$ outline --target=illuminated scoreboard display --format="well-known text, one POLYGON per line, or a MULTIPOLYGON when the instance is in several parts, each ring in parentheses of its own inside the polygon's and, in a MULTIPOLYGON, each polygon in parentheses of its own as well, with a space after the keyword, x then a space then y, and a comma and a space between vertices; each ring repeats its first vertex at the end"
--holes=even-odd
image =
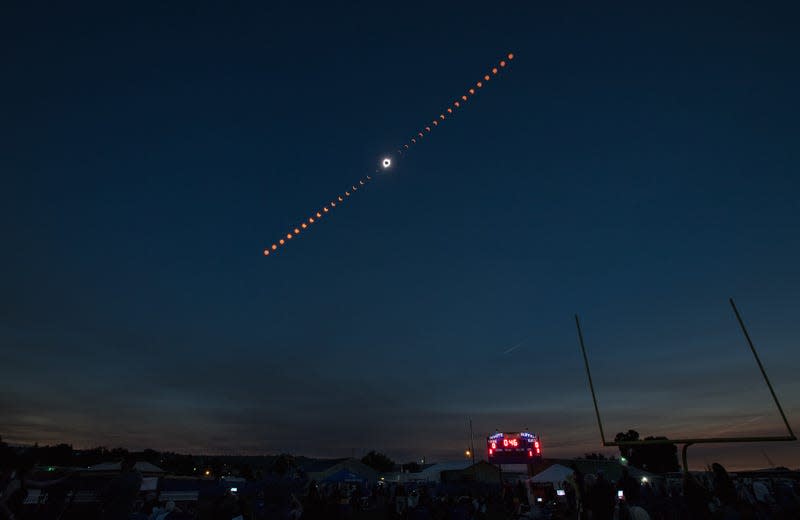
POLYGON ((488 462, 495 464, 526 464, 532 462, 537 458, 541 458, 541 444, 539 438, 534 434, 527 432, 518 432, 514 433, 495 433, 487 438, 487 446, 488 462))

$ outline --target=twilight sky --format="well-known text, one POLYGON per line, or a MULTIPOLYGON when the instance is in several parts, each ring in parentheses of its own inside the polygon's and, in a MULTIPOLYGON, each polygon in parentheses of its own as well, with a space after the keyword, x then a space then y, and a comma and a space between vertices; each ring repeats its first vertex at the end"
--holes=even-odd
MULTIPOLYGON (((472 416, 478 440, 491 431, 529 428, 543 437, 546 455, 573 456, 601 449, 572 317, 580 313, 607 432, 636 429, 644 435, 782 434, 780 421, 726 300, 735 297, 794 428, 800 431, 800 203, 799 8, 720 3, 711 8, 574 3, 563 6, 406 2, 320 7, 277 2, 208 6, 87 4, 47 6, 20 2, 0 8, 0 232, 0 432, 5 440, 222 453, 290 453, 339 457, 379 448, 398 460, 459 458, 467 442, 467 416, 472 416), (264 246, 375 166, 382 154, 407 139, 510 50, 517 55, 512 67, 395 169, 275 257, 261 257, 264 246)), ((800 467, 800 444, 691 448, 694 466, 717 460, 733 468, 767 466, 764 452, 777 464, 800 467)))

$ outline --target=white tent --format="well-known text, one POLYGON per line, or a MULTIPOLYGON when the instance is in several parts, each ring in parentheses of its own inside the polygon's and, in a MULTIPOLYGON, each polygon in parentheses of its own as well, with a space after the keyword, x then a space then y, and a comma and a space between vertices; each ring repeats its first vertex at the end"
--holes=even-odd
POLYGON ((558 464, 553 464, 543 471, 534 476, 531 480, 532 482, 547 483, 551 483, 555 486, 568 479, 573 472, 571 468, 558 464))

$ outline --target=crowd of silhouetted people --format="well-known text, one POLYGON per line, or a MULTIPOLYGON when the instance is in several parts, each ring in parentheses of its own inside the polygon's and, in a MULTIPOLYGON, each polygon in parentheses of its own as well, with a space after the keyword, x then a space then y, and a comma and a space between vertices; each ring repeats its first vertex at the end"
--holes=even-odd
POLYGON ((733 479, 721 465, 714 463, 709 472, 700 474, 684 473, 681 479, 656 478, 644 481, 632 478, 626 470, 616 482, 609 481, 603 473, 584 475, 576 469, 570 479, 562 484, 565 491, 566 509, 573 518, 595 520, 689 520, 712 519, 737 520, 800 519, 800 488, 797 480, 786 478, 733 479))
POLYGON ((147 520, 363 520, 383 518, 394 520, 471 520, 508 519, 647 520, 712 519, 733 520, 800 519, 800 490, 796 478, 732 478, 721 465, 715 464, 705 473, 685 473, 682 478, 634 479, 626 471, 614 482, 602 472, 583 474, 575 467, 567 480, 554 486, 521 481, 492 484, 467 482, 457 484, 337 482, 316 482, 296 473, 272 475, 236 490, 219 483, 209 482, 212 493, 198 493, 197 499, 177 502, 162 499, 158 493, 141 491, 142 479, 132 460, 124 460, 118 474, 93 482, 95 499, 91 503, 72 507, 79 478, 74 473, 37 475, 31 462, 3 467, 0 473, 0 520, 52 519, 147 520), (34 489, 41 499, 33 503, 25 500, 34 489))

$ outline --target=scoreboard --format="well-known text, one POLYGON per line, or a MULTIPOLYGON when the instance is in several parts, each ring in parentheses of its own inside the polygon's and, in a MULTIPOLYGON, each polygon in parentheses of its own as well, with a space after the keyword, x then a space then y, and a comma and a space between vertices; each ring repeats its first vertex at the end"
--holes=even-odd
POLYGON ((541 443, 537 435, 528 432, 498 433, 492 435, 487 438, 487 446, 488 462, 495 464, 527 464, 532 462, 537 458, 541 458, 541 443))

